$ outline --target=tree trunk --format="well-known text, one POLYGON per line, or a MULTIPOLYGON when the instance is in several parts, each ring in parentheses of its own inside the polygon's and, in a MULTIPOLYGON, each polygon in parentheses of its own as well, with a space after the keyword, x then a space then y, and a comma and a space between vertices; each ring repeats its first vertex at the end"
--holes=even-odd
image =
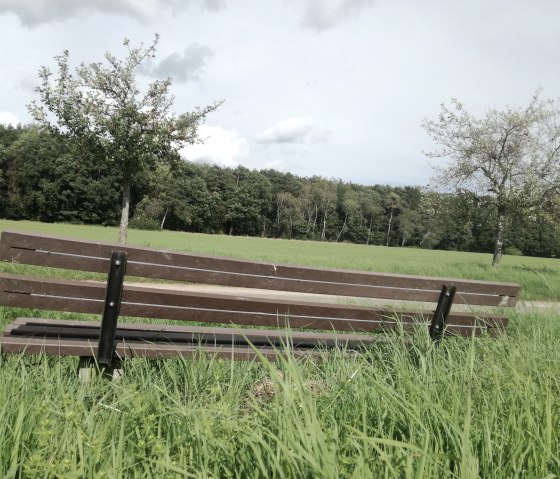
POLYGON ((506 209, 504 205, 498 204, 498 209, 496 229, 495 244, 492 265, 497 266, 500 264, 502 256, 503 241, 504 235, 505 223, 506 209))
POLYGON ((368 229, 368 233, 367 238, 366 245, 369 245, 371 237, 371 232, 373 220, 373 216, 370 220, 368 229))
POLYGON ((281 204, 279 201, 277 205, 276 224, 276 237, 279 238, 280 236, 280 232, 281 212, 281 204))
POLYGON ((168 213, 168 209, 170 208, 166 208, 162 221, 160 226, 160 230, 163 230, 166 219, 168 213))
POLYGON ((389 246, 391 230, 393 218, 393 206, 391 206, 387 232, 386 242, 386 246, 389 246))
POLYGON ((348 213, 345 214, 345 218, 343 224, 343 225, 336 238, 335 242, 338 242, 342 234, 346 228, 348 213))
POLYGON ((293 225, 292 213, 290 211, 289 216, 289 239, 292 239, 293 225))
POLYGON ((323 219, 323 223, 321 237, 321 241, 325 241, 326 231, 327 213, 327 212, 326 208, 324 214, 323 219))
POLYGON ((423 246, 422 245, 426 239, 430 236, 431 232, 432 231, 429 231, 423 235, 421 241, 419 242, 419 246, 423 246))
POLYGON ((127 240, 128 227, 130 206, 130 193, 131 187, 130 180, 126 179, 123 185, 123 194, 119 235, 118 243, 124 245, 126 244, 127 240))
POLYGON ((315 206, 314 213, 312 230, 311 230, 314 236, 315 235, 315 231, 317 222, 318 214, 318 208, 319 207, 315 206))

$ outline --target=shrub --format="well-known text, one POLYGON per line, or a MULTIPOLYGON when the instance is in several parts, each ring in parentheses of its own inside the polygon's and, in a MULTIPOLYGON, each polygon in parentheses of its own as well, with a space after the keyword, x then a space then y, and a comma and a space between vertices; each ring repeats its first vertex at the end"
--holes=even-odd
POLYGON ((133 229, 150 230, 160 230, 160 225, 158 221, 145 217, 135 217, 129 221, 129 227, 133 229))

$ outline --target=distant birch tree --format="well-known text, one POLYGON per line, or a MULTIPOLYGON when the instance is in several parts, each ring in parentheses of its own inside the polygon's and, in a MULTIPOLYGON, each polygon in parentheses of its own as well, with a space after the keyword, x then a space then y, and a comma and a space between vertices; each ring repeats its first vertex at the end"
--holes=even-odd
POLYGON ((424 119, 422 126, 439 146, 437 150, 424 153, 431 158, 444 158, 448 160, 447 165, 438 168, 436 185, 471 191, 480 196, 492 195, 496 213, 494 248, 492 264, 497 267, 501 260, 507 217, 526 208, 543 204, 544 199, 560 192, 560 112, 557 101, 541 100, 539 89, 525 108, 506 107, 502 110, 490 109, 483 117, 478 118, 467 112, 458 100, 452 99, 450 108, 443 104, 437 120, 424 119))
POLYGON ((128 40, 123 40, 127 51, 126 57, 122 61, 107 51, 104 62, 82 64, 75 69, 75 74, 71 74, 68 50, 57 56, 58 73, 54 75, 45 65, 39 69, 40 84, 36 89, 40 99, 31 103, 28 108, 34 119, 41 125, 62 134, 77 138, 84 148, 94 150, 105 156, 121 176, 122 200, 119 243, 126 244, 130 205, 131 186, 139 173, 162 162, 172 163, 179 159, 178 150, 185 145, 198 142, 197 128, 207 115, 219 106, 220 102, 177 115, 171 111, 175 99, 170 93, 171 79, 156 80, 142 89, 135 76, 141 65, 155 55, 159 36, 148 46, 131 47, 128 40))

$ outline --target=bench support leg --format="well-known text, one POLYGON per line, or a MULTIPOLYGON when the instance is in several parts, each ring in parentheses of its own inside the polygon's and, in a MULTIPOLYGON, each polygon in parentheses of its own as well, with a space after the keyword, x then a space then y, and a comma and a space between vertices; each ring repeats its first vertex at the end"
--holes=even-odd
POLYGON ((101 373, 107 380, 119 380, 123 375, 123 365, 121 360, 117 359, 112 361, 110 365, 104 366, 99 365, 93 357, 88 356, 79 358, 78 374, 80 381, 87 383, 91 381, 96 374, 101 373))
POLYGON ((81 381, 86 383, 91 381, 96 371, 96 367, 95 362, 93 357, 86 356, 88 357, 79 357, 78 374, 79 378, 81 381))
POLYGON ((100 368, 109 368, 113 361, 114 350, 115 346, 115 337, 122 296, 124 278, 126 270, 127 255, 126 252, 112 252, 110 268, 107 283, 105 305, 101 325, 97 356, 97 360, 100 368))
POLYGON ((456 287, 453 285, 449 286, 447 285, 443 285, 435 312, 429 329, 429 333, 432 340, 437 344, 440 340, 443 334, 445 325, 451 308, 456 291, 456 287))
POLYGON ((103 374, 107 379, 112 380, 119 380, 123 375, 123 365, 121 359, 113 359, 113 361, 103 370, 103 374))

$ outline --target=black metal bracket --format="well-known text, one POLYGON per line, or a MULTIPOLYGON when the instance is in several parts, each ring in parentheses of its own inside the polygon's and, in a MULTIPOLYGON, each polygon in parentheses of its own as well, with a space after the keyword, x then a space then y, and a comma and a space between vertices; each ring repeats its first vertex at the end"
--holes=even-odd
POLYGON ((126 270, 127 256, 127 252, 113 252, 112 254, 106 289, 106 296, 101 324, 97 356, 97 361, 100 366, 107 367, 112 364, 115 346, 115 337, 122 296, 124 278, 126 270))
POLYGON ((449 313, 451 309, 456 291, 456 287, 453 285, 449 286, 447 285, 443 285, 435 312, 429 329, 429 333, 431 338, 434 342, 438 343, 441 338, 442 337, 449 313))

